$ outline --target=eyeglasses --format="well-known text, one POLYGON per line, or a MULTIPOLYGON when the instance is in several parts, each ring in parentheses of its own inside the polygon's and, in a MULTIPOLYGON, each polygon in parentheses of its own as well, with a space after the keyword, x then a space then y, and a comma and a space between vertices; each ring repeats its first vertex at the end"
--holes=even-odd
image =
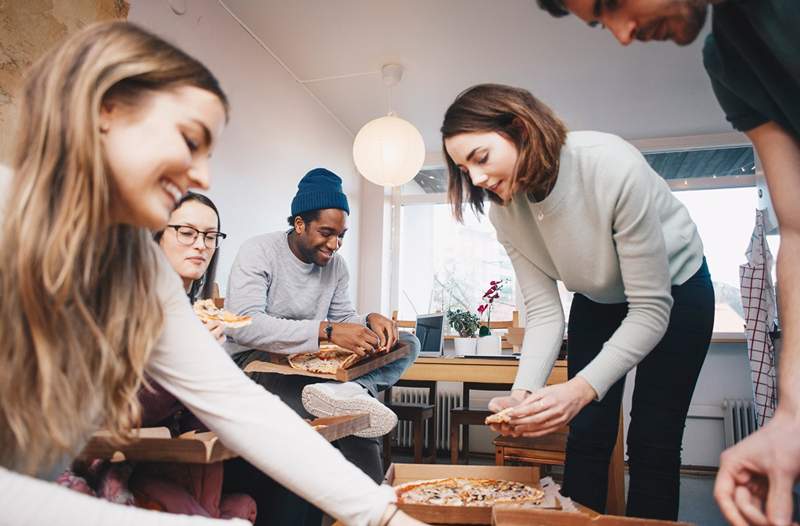
POLYGON ((190 246, 194 245, 199 235, 203 235, 203 242, 205 247, 211 249, 217 249, 224 238, 228 237, 225 233, 214 231, 203 232, 186 225, 167 225, 167 227, 175 230, 176 234, 176 238, 179 243, 186 246, 190 246))

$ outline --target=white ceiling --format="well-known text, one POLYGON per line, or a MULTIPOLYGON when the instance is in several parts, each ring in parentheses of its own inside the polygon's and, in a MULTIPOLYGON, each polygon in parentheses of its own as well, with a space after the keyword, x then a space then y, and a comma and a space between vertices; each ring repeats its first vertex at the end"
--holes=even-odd
MULTIPOLYGON (((398 62, 406 68, 402 82, 393 91, 393 110, 420 128, 429 152, 440 151, 439 129, 444 111, 460 91, 478 82, 506 83, 527 88, 553 108, 572 129, 594 129, 616 133, 628 139, 636 139, 726 132, 731 130, 716 103, 701 62, 702 37, 691 46, 680 48, 671 43, 635 44, 623 49, 607 32, 589 28, 574 17, 555 20, 537 7, 534 0, 219 0, 277 56, 298 79, 305 80, 367 72, 375 74, 305 84, 318 99, 354 134, 368 121, 388 113, 388 93, 378 72, 383 63, 398 62)), ((264 61, 273 60, 265 50, 264 61)))

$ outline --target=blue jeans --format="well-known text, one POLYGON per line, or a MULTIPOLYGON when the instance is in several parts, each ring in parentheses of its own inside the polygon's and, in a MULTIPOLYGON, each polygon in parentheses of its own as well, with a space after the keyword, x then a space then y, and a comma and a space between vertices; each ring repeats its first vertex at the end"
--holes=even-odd
MULTIPOLYGON (((674 301, 666 333, 658 344, 637 366, 630 421, 627 438, 630 480, 626 515, 643 518, 676 520, 678 514, 681 447, 686 418, 697 379, 709 347, 714 321, 715 300, 710 275, 704 259, 701 269, 683 284, 671 288, 674 301)), ((601 513, 605 510, 609 462, 617 436, 618 420, 625 381, 624 377, 615 383, 602 400, 590 402, 570 423, 567 445, 563 494, 601 513)), ((576 293, 571 308, 568 327, 568 375, 571 379, 596 356, 627 314, 628 304, 600 304, 576 293)))
POLYGON ((353 381, 367 389, 373 397, 377 397, 378 393, 387 389, 395 384, 410 365, 414 363, 419 354, 421 346, 419 340, 415 335, 408 333, 400 333, 399 337, 399 341, 410 345, 411 351, 407 356, 393 362, 364 375, 353 381))

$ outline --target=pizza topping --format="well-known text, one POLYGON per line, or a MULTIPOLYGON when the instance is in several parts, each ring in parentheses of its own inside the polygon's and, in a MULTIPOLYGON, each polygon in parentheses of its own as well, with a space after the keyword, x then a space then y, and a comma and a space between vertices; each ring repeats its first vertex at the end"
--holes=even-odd
POLYGON ((312 353, 299 353, 289 356, 288 361, 291 367, 304 371, 321 374, 334 374, 341 369, 346 369, 352 365, 358 360, 359 356, 352 352, 338 347, 324 347, 319 351, 312 353))
POLYGON ((513 407, 509 407, 500 411, 489 416, 485 420, 485 424, 498 424, 509 423, 511 420, 511 414, 514 408, 513 407))
POLYGON ((542 490, 519 482, 487 479, 461 478, 448 478, 417 482, 412 482, 396 487, 399 503, 451 506, 489 507, 497 503, 519 502, 534 503, 540 502, 544 494, 542 490))

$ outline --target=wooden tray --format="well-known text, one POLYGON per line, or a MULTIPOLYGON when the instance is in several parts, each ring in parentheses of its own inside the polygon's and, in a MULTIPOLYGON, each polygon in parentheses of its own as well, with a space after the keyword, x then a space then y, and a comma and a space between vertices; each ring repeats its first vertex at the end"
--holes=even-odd
MULTIPOLYGON (((123 446, 111 445, 107 432, 102 431, 93 435, 78 458, 83 459, 109 459, 115 461, 128 460, 132 461, 165 462, 208 464, 238 457, 236 453, 224 446, 213 432, 199 432, 192 431, 175 438, 171 437, 169 429, 165 427, 139 429, 138 440, 123 446)), ((313 426, 324 426, 316 429, 329 443, 369 427, 369 415, 363 414, 333 417, 321 418, 308 423, 313 426)))
POLYGON ((687 523, 624 517, 607 515, 576 513, 568 513, 560 511, 533 509, 528 509, 510 505, 496 505, 492 511, 492 525, 499 526, 632 526, 636 525, 643 526, 691 526, 687 523))
POLYGON ((274 353, 269 353, 271 361, 252 361, 244 369, 244 373, 274 373, 306 376, 343 382, 351 381, 383 366, 406 356, 410 353, 410 346, 407 342, 397 343, 394 349, 387 353, 373 356, 357 363, 349 369, 340 370, 335 374, 322 374, 303 371, 294 368, 288 365, 287 356, 274 353))

